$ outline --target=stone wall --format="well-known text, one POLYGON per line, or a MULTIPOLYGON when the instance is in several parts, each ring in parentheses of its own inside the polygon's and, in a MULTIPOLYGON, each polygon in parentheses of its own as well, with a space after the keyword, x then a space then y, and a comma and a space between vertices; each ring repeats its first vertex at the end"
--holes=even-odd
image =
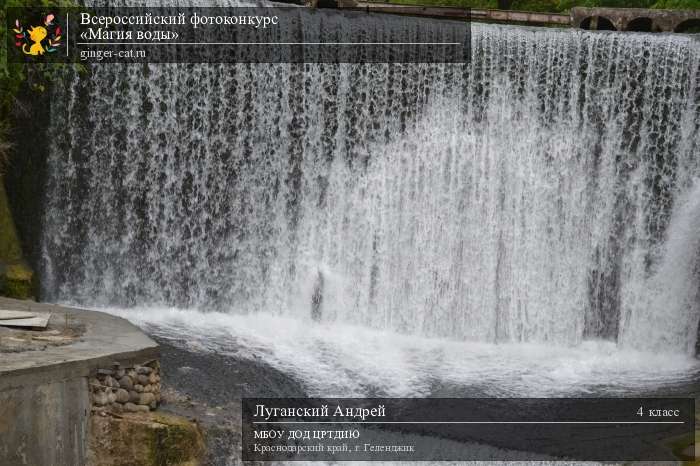
POLYGON ((139 365, 123 366, 115 362, 111 368, 101 368, 96 370, 89 379, 89 383, 91 391, 91 400, 93 412, 103 413, 108 411, 113 413, 134 412, 147 412, 157 408, 161 400, 161 386, 160 365, 157 360, 152 360, 139 365))
POLYGON ((99 368, 91 372, 88 381, 92 414, 89 418, 87 457, 86 464, 92 466, 198 466, 204 453, 204 438, 198 425, 184 418, 171 414, 156 411, 161 401, 161 374, 160 363, 156 358, 140 363, 121 364, 116 362, 107 368, 99 368))

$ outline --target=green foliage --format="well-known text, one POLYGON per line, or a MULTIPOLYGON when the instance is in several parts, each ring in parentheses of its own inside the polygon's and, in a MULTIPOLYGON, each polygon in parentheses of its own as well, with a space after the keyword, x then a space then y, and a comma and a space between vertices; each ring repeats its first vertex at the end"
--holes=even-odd
POLYGON ((700 0, 560 0, 558 7, 559 11, 567 10, 575 6, 590 7, 634 8, 671 9, 700 9, 700 0))
POLYGON ((511 5, 510 9, 514 10, 527 11, 548 12, 557 11, 559 6, 558 0, 514 0, 511 5))
POLYGON ((655 0, 560 0, 557 11, 564 11, 576 6, 583 7, 601 7, 624 8, 651 8, 655 0))
POLYGON ((447 6, 469 8, 492 9, 498 8, 497 4, 497 0, 389 0, 390 3, 406 5, 418 5, 441 6, 447 6))
POLYGON ((700 0, 657 0, 652 6, 652 8, 659 9, 700 9, 700 0))

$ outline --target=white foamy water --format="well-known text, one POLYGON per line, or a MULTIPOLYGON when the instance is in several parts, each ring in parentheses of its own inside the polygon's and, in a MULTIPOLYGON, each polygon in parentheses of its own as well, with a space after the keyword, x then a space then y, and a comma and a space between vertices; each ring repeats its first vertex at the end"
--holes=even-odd
POLYGON ((189 310, 151 308, 134 310, 107 309, 108 311, 126 317, 155 335, 168 339, 179 345, 186 341, 186 349, 199 352, 214 352, 232 357, 263 361, 301 381, 312 396, 339 397, 385 396, 394 397, 451 396, 537 397, 560 396, 627 395, 691 382, 700 377, 699 360, 684 355, 652 353, 620 349, 610 342, 590 341, 575 347, 560 347, 538 344, 501 344, 475 343, 409 336, 352 325, 323 324, 266 314, 243 315, 219 313, 205 313, 189 310))

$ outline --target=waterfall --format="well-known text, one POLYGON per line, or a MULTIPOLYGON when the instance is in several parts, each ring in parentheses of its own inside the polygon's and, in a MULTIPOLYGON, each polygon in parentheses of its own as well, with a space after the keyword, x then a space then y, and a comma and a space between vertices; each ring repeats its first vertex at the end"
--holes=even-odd
POLYGON ((586 339, 609 339, 631 347, 686 353, 694 351, 698 322, 700 190, 692 184, 700 175, 700 48, 689 36, 601 33, 474 24, 472 30, 473 60, 468 64, 94 65, 90 78, 70 76, 54 92, 43 247, 43 298, 84 304, 130 307, 161 305, 236 313, 267 312, 287 317, 350 324, 433 337, 492 342, 541 342, 574 346, 586 339))
POLYGON ((636 296, 641 297, 643 301, 635 305, 636 312, 630 312, 626 318, 630 319, 625 336, 632 344, 637 341, 645 341, 653 347, 660 348, 676 347, 685 343, 687 351, 692 353, 699 319, 698 306, 700 299, 700 181, 681 199, 671 219, 665 244, 666 250, 658 264, 658 268, 643 285, 647 290, 638 292, 636 296))

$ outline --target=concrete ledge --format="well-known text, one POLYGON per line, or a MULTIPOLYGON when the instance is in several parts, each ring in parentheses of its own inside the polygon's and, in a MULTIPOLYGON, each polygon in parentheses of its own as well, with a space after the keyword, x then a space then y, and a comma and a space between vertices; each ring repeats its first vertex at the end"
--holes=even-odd
POLYGON ((65 380, 77 377, 87 377, 90 372, 100 367, 109 367, 115 361, 123 364, 138 363, 159 357, 159 349, 157 344, 134 325, 122 318, 100 312, 4 298, 0 298, 0 309, 30 311, 36 313, 53 313, 53 319, 65 320, 67 314, 69 322, 76 320, 85 326, 85 332, 77 342, 67 346, 48 347, 43 351, 30 351, 18 353, 4 353, 0 362, 0 390, 24 385, 29 381, 34 384, 49 381, 65 380))

